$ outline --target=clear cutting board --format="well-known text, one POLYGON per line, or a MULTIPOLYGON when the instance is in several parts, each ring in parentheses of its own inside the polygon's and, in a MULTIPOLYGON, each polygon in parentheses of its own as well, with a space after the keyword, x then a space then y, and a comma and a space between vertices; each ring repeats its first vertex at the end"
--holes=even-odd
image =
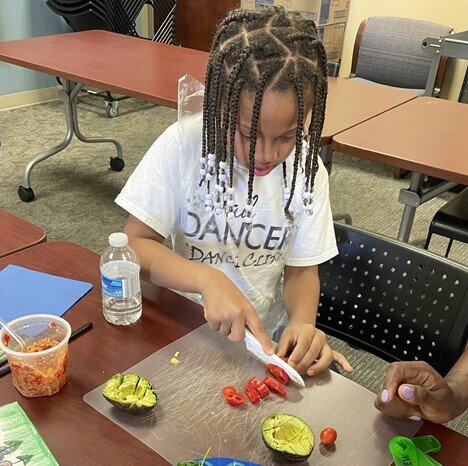
POLYGON ((306 388, 298 388, 290 382, 287 387, 288 396, 286 400, 273 394, 257 405, 252 405, 247 399, 245 406, 234 408, 226 404, 221 392, 224 386, 233 385, 241 392, 250 377, 257 376, 262 379, 266 372, 264 366, 246 351, 243 342, 233 343, 211 330, 206 324, 160 350, 126 371, 136 373, 149 379, 158 394, 159 404, 149 413, 136 416, 117 411, 101 396, 102 385, 84 396, 84 400, 98 411, 144 443, 174 466, 180 461, 203 457, 210 446, 210 457, 229 457, 247 460, 267 466, 287 464, 268 450, 263 443, 261 432, 262 421, 270 415, 280 412, 296 415, 306 421, 315 433, 316 445, 309 460, 300 464, 317 465, 342 465, 359 464, 369 466, 385 466, 392 462, 387 448, 389 440, 396 435, 412 437, 422 423, 406 420, 398 420, 382 415, 373 405, 375 394, 334 372, 329 371, 306 380, 306 388), (334 448, 327 448, 320 444, 319 435, 322 428, 333 426, 339 434, 334 448), (181 363, 177 366, 171 364, 170 360, 178 350, 181 363))

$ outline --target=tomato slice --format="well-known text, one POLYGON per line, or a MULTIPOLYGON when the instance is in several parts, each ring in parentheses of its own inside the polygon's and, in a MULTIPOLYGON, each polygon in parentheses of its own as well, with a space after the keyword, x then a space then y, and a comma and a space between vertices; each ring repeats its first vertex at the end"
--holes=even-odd
POLYGON ((257 390, 261 397, 262 398, 263 398, 267 397, 270 393, 268 388, 266 384, 256 377, 251 377, 253 378, 249 379, 248 384, 250 384, 257 390))
POLYGON ((268 364, 267 366, 267 370, 280 382, 285 385, 289 384, 290 379, 289 375, 280 367, 276 365, 272 364, 268 364))
POLYGON ((263 383, 273 391, 279 395, 283 397, 287 397, 287 393, 283 384, 282 385, 279 381, 268 375, 264 378, 263 383))
POLYGON ((224 397, 233 395, 238 392, 237 391, 234 386, 227 386, 223 388, 222 391, 224 397))
POLYGON ((330 446, 334 444, 337 438, 337 434, 336 430, 330 427, 326 427, 320 434, 320 439, 323 444, 327 446, 330 446))
POLYGON ((234 393, 234 394, 226 396, 225 397, 227 403, 232 406, 236 407, 242 405, 244 402, 244 398, 241 394, 237 393, 234 393))
POLYGON ((251 383, 248 383, 245 388, 245 393, 248 398, 252 404, 256 404, 256 403, 260 402, 261 398, 260 394, 251 383))

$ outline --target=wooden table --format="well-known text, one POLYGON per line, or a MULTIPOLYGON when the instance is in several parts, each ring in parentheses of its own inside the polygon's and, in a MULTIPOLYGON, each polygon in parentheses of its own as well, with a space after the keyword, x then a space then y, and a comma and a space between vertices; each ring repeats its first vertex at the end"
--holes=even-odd
POLYGON ((334 136, 379 115, 418 97, 417 93, 411 91, 398 89, 388 86, 383 86, 364 83, 348 79, 328 77, 328 84, 327 109, 321 140, 322 145, 326 145, 331 143, 334 136))
POLYGON ((328 77, 327 111, 321 138, 321 157, 328 171, 331 171, 333 149, 331 144, 332 138, 338 134, 418 97, 415 92, 393 88, 389 86, 383 86, 364 83, 354 80, 328 77))
MULTIPOLYGON (((70 366, 71 380, 56 396, 41 398, 24 398, 13 387, 10 374, 0 379, 1 404, 18 401, 29 417, 61 466, 82 464, 104 466, 117 464, 136 464, 167 465, 168 463, 145 445, 103 416, 82 400, 84 395, 107 380, 112 375, 134 365, 159 349, 204 323, 200 307, 170 291, 149 286, 144 287, 144 294, 150 299, 145 299, 143 316, 135 325, 128 327, 113 326, 105 322, 102 313, 99 268, 99 256, 73 243, 47 242, 0 259, 0 270, 10 263, 93 283, 94 288, 64 315, 74 329, 90 319, 94 324, 94 328, 70 343, 70 366)), ((425 434, 431 433, 441 439, 443 447, 437 458, 444 464, 454 466, 463 465, 468 453, 468 439, 445 427, 426 422, 423 427, 425 434)))
POLYGON ((468 185, 468 105, 430 97, 422 97, 406 103, 346 131, 334 136, 332 146, 335 150, 356 156, 384 163, 413 172, 410 187, 400 193, 399 201, 405 204, 398 239, 408 241, 416 207, 458 184, 468 185), (422 192, 424 174, 448 181, 428 191, 422 192))
POLYGON ((169 464, 152 450, 98 413, 81 399, 87 392, 100 385, 117 372, 124 371, 169 343, 204 323, 203 315, 198 306, 165 289, 153 296, 159 304, 143 301, 143 317, 134 325, 129 327, 112 326, 105 321, 102 314, 101 289, 98 255, 76 244, 59 242, 46 242, 0 259, 0 270, 10 263, 70 278, 91 282, 94 288, 64 315, 74 329, 88 321, 92 321, 95 327, 70 343, 70 381, 56 396, 40 398, 23 398, 13 386, 10 373, 0 379, 1 404, 18 401, 37 429, 61 466, 92 465, 101 466, 120 464, 163 465, 169 464))
POLYGON ((65 139, 56 146, 43 153, 36 156, 25 168, 22 185, 18 191, 19 198, 26 202, 33 200, 35 195, 31 187, 30 174, 35 165, 59 152, 68 146, 74 135, 83 142, 98 143, 108 142, 116 146, 116 156, 111 159, 111 168, 116 171, 124 169, 123 148, 117 140, 110 138, 90 138, 83 135, 79 129, 76 102, 77 97, 84 84, 152 102, 161 105, 176 108, 178 99, 178 79, 188 73, 203 83, 208 57, 208 53, 99 30, 88 31, 3 42, 0 43, 0 60, 62 78, 64 82, 64 88, 59 93, 59 98, 64 102, 67 127, 65 139))
POLYGON ((46 233, 42 228, 31 223, 0 208, 0 257, 4 256, 40 243, 46 241, 46 233))
MULTIPOLYGON (((185 74, 190 74, 203 83, 209 54, 205 52, 148 41, 105 31, 95 30, 4 42, 0 43, 0 60, 59 77, 65 79, 64 88, 58 95, 65 105, 67 126, 67 134, 64 141, 48 151, 35 157, 25 169, 23 183, 17 192, 23 201, 34 200, 34 193, 31 187, 30 174, 35 165, 67 147, 74 134, 83 142, 109 142, 115 144, 117 153, 111 161, 111 168, 117 171, 124 169, 123 150, 118 140, 107 138, 86 138, 79 130, 76 106, 76 98, 83 85, 88 85, 149 101, 161 105, 176 108, 178 98, 177 89, 178 79, 185 74)), ((364 121, 416 97, 415 93, 383 86, 372 85, 339 78, 329 78, 329 91, 327 101, 327 111, 321 141, 323 147, 321 155, 327 164, 331 161, 331 140, 333 136, 364 121)))
POLYGON ((179 78, 185 74, 190 74, 204 83, 205 70, 209 54, 201 51, 169 45, 101 30, 91 30, 4 42, 0 42, 0 60, 71 81, 115 92, 169 107, 177 108, 177 90, 179 78))

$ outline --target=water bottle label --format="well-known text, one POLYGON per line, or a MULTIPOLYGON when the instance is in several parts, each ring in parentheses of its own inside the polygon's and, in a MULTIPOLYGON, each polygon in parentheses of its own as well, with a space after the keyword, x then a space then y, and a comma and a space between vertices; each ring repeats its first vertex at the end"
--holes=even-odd
POLYGON ((102 289, 104 293, 113 297, 119 298, 123 298, 124 296, 123 281, 125 280, 120 279, 107 277, 106 275, 102 274, 101 277, 102 285, 102 289))
POLYGON ((132 278, 122 279, 110 278, 102 274, 101 276, 102 286, 103 292, 113 297, 118 298, 127 298, 133 296, 137 290, 138 280, 138 276, 136 280, 132 278))

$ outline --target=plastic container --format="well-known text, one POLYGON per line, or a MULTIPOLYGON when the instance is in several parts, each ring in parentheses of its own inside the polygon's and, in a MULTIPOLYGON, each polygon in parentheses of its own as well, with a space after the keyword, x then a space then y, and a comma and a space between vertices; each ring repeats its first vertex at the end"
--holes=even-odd
POLYGON ((11 369, 13 383, 17 390, 25 397, 36 397, 56 394, 69 380, 68 361, 68 343, 71 333, 71 328, 68 322, 60 317, 44 314, 35 314, 16 319, 10 322, 9 326, 21 336, 26 344, 26 348, 20 348, 18 344, 3 328, 0 332, 0 349, 5 352, 11 369))
POLYGON ((128 325, 134 323, 141 317, 142 311, 142 299, 139 275, 140 271, 140 263, 137 255, 133 249, 128 245, 128 238, 126 234, 122 233, 114 233, 109 236, 109 246, 102 256, 100 262, 102 290, 103 313, 106 320, 111 323, 117 325, 128 325))

